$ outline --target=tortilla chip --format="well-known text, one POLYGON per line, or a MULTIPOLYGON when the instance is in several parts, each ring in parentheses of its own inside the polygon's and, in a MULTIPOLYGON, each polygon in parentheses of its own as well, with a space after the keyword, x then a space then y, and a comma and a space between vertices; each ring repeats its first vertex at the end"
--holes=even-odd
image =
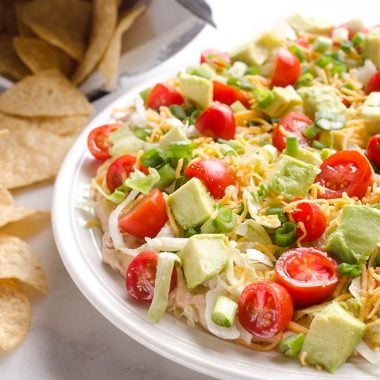
POLYGON ((88 115, 93 111, 93 107, 79 91, 76 87, 71 84, 60 72, 49 70, 27 77, 5 92, 0 95, 0 111, 9 114, 28 117, 53 116, 88 115))
MULTIPOLYGON (((9 223, 21 220, 27 217, 35 214, 39 212, 38 210, 30 209, 18 206, 15 205, 11 194, 8 190, 4 189, 0 189, 0 228, 4 226, 9 223)), ((1 267, 0 270, 1 273, 1 267)))
POLYGON ((13 130, 22 127, 32 127, 51 132, 58 135, 77 135, 83 130, 87 123, 88 119, 86 115, 59 117, 44 117, 26 118, 9 115, 0 112, 0 135, 2 127, 4 130, 13 130))
POLYGON ((69 56, 78 61, 81 61, 84 55, 87 44, 90 25, 92 12, 92 3, 76 0, 35 0, 25 5, 22 14, 22 22, 41 38, 47 42, 65 51, 69 56))
POLYGON ((55 177, 64 158, 74 139, 72 136, 62 137, 46 131, 31 127, 21 128, 21 127, 11 131, 0 139, 0 174, 0 187, 11 189, 27 185, 55 177))
POLYGON ((31 308, 30 303, 27 297, 19 287, 17 283, 13 281, 0 281, 0 348, 6 351, 8 351, 14 348, 23 341, 29 329, 31 321, 31 308))
POLYGON ((23 63, 17 55, 14 49, 12 41, 12 37, 1 35, 0 38, 0 74, 5 76, 12 80, 19 80, 31 73, 27 66, 23 63))
POLYGON ((47 286, 46 277, 41 265, 39 258, 27 243, 16 237, 4 235, 0 235, 0 280, 11 279, 19 281, 23 284, 43 294, 47 294, 47 286))
POLYGON ((117 0, 94 0, 94 8, 90 41, 87 51, 86 51, 83 59, 80 63, 73 76, 72 81, 76 85, 82 82, 94 69, 99 62, 105 51, 105 50, 109 43, 117 23, 118 7, 117 0))
POLYGON ((146 4, 140 4, 140 5, 132 9, 123 15, 120 20, 104 55, 104 56, 100 62, 98 68, 99 71, 103 76, 105 80, 105 88, 108 92, 114 88, 117 76, 118 66, 121 51, 122 35, 146 9, 146 4))
POLYGON ((7 129, 0 129, 0 138, 7 135, 9 132, 9 130, 7 129))
POLYGON ((14 37, 13 40, 14 47, 19 57, 33 73, 38 73, 42 71, 51 69, 61 71, 67 78, 71 75, 75 66, 75 61, 68 56, 64 51, 42 40, 28 37, 14 37))
POLYGON ((16 4, 15 7, 16 16, 18 32, 20 36, 31 37, 36 37, 36 35, 30 28, 25 25, 22 19, 22 13, 24 8, 26 4, 26 1, 22 3, 16 4))

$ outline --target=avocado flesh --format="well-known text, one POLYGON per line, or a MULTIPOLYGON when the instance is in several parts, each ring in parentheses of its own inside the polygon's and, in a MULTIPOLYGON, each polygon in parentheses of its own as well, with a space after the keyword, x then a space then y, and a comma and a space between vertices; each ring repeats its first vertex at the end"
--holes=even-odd
POLYGON ((298 33, 303 32, 307 32, 311 33, 320 34, 327 33, 333 29, 333 25, 323 20, 318 20, 310 18, 307 18, 299 14, 295 14, 287 19, 288 24, 298 33))
POLYGON ((168 197, 168 205, 177 223, 185 230, 199 225, 205 222, 212 214, 215 208, 215 202, 203 184, 199 179, 194 177, 178 189, 168 197))
POLYGON ((172 142, 183 141, 188 141, 188 139, 185 133, 181 127, 175 126, 173 128, 160 139, 159 144, 158 143, 159 148, 164 149, 168 147, 172 142))
POLYGON ((298 197, 305 197, 314 181, 315 177, 318 172, 318 167, 307 163, 286 155, 282 155, 278 161, 276 167, 271 173, 268 179, 268 185, 270 190, 283 196, 287 200, 291 200, 298 197))
POLYGON ((193 235, 188 241, 180 253, 180 256, 187 285, 191 289, 200 285, 204 282, 214 277, 226 267, 228 253, 224 235, 220 234, 202 234, 198 235, 193 235))
POLYGON ((361 114, 364 120, 366 127, 367 131, 370 135, 380 133, 380 92, 371 92, 368 96, 363 105, 361 114))
POLYGON ((376 66, 378 69, 380 66, 380 34, 377 30, 377 32, 371 33, 366 36, 363 48, 363 57, 366 59, 370 59, 376 66))
POLYGON ((297 93, 291 85, 286 87, 274 87, 272 91, 275 97, 274 102, 267 107, 263 108, 262 111, 271 117, 282 117, 284 116, 297 106, 302 105, 302 98, 297 93))
POLYGON ((181 91, 184 97, 190 102, 203 109, 207 108, 211 105, 213 98, 213 85, 212 81, 202 77, 196 75, 192 75, 187 73, 180 73, 178 77, 181 91))
POLYGON ((361 340, 364 334, 365 328, 365 324, 356 318, 349 312, 345 310, 337 303, 332 303, 315 316, 310 326, 309 332, 306 336, 302 349, 302 353, 306 353, 305 360, 309 365, 320 365, 328 371, 333 372, 348 359, 356 346, 361 340))
POLYGON ((324 248, 337 259, 343 262, 354 264, 364 263, 375 250, 380 240, 380 210, 372 207, 365 206, 347 205, 343 209, 338 221, 337 227, 329 236, 324 248))

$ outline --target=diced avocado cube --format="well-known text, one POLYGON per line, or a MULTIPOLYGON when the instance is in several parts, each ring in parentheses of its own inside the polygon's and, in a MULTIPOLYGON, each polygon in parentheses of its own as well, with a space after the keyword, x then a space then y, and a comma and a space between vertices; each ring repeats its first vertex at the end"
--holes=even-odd
POLYGON ((225 242, 225 236, 221 234, 203 234, 191 236, 180 253, 180 256, 186 281, 188 288, 194 288, 206 281, 214 277, 226 267, 228 254, 227 246, 225 242))
POLYGON ((235 61, 240 61, 245 63, 249 66, 261 65, 270 57, 270 52, 268 48, 261 44, 253 42, 248 43, 243 45, 238 48, 230 53, 231 59, 235 61))
POLYGON ((375 64, 377 68, 380 68, 380 33, 379 31, 375 31, 375 32, 368 34, 365 39, 363 49, 363 58, 365 59, 369 59, 375 64))
POLYGON ((192 227, 195 227, 205 222, 212 214, 215 208, 215 202, 203 184, 199 179, 194 177, 179 188, 173 193, 168 196, 168 204, 176 222, 184 229, 188 229, 192 227))
POLYGON ((283 196, 287 200, 291 200, 298 197, 305 197, 314 181, 315 177, 318 172, 318 167, 314 165, 306 163, 295 158, 285 155, 281 155, 274 170, 270 174, 268 180, 268 186, 271 192, 272 191, 283 196))
POLYGON ((380 210, 373 207, 353 205, 346 205, 343 209, 341 214, 338 219, 336 229, 330 233, 324 248, 337 259, 344 262, 352 264, 357 264, 365 262, 373 252, 377 249, 377 245, 380 241, 380 210))
POLYGON ((293 154, 291 154, 286 151, 284 153, 306 163, 318 166, 319 167, 322 163, 322 161, 320 153, 310 149, 304 148, 300 148, 293 154))
POLYGON ((213 85, 212 81, 202 77, 185 73, 180 73, 178 77, 181 91, 183 95, 189 102, 193 103, 203 109, 207 108, 211 105, 213 97, 213 85))
POLYGON ((168 145, 173 142, 182 141, 188 141, 188 139, 185 133, 182 128, 178 126, 174 126, 174 127, 160 139, 158 146, 163 149, 167 148, 168 145))
POLYGON ((380 92, 371 92, 363 104, 362 111, 361 113, 365 123, 368 133, 372 135, 373 134, 380 133, 380 92))
POLYGON ((199 76, 207 79, 212 80, 214 79, 216 74, 214 69, 209 65, 206 63, 204 63, 199 66, 193 66, 188 68, 187 71, 189 74, 199 76))
POLYGON ((349 312, 345 310, 337 303, 332 303, 315 316, 311 324, 303 344, 302 351, 304 353, 306 362, 311 365, 320 365, 328 371, 333 372, 348 359, 354 349, 361 340, 365 330, 365 324, 356 318, 349 312))
POLYGON ((287 19, 287 23, 297 32, 295 33, 306 32, 320 34, 327 33, 333 29, 333 25, 323 20, 318 20, 310 18, 307 18, 299 14, 295 14, 287 19))
POLYGON ((274 87, 272 91, 275 98, 273 102, 268 106, 262 109, 262 111, 271 117, 281 117, 288 113, 297 106, 302 105, 302 99, 297 93, 291 85, 286 87, 274 87))

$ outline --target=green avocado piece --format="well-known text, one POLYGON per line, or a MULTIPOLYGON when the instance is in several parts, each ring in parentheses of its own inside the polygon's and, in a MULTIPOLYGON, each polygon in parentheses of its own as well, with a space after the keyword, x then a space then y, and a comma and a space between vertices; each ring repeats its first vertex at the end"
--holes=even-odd
POLYGON ((187 100, 203 109, 207 108, 211 105, 213 97, 213 84, 211 80, 196 75, 192 75, 188 73, 180 73, 178 77, 181 91, 183 95, 187 100))
POLYGON ((199 179, 194 177, 187 182, 168 197, 168 205, 177 223, 184 229, 188 229, 192 227, 195 227, 205 222, 212 214, 215 208, 215 202, 203 184, 199 179))
POLYGON ((288 113, 297 106, 302 105, 302 98, 297 93, 292 86, 288 85, 290 86, 284 87, 274 87, 272 91, 275 99, 270 105, 262 109, 262 111, 271 117, 282 117, 288 113))
POLYGON ((235 50, 230 53, 231 59, 234 61, 240 61, 245 63, 249 66, 255 66, 255 65, 259 66, 263 64, 270 56, 270 52, 268 48, 261 44, 254 42, 249 42, 239 47, 235 50))
POLYGON ((227 246, 225 242, 225 236, 221 234, 203 234, 199 235, 194 235, 188 239, 186 244, 179 254, 180 256, 186 281, 188 288, 194 288, 206 281, 212 278, 222 271, 226 267, 228 254, 227 246))
POLYGON ((163 149, 167 148, 170 143, 180 141, 188 141, 188 139, 185 133, 182 128, 178 126, 173 126, 170 131, 165 134, 160 140, 158 144, 159 148, 163 149))
POLYGON ((343 208, 338 220, 336 229, 330 233, 324 248, 337 259, 343 262, 354 264, 364 263, 374 251, 380 241, 380 210, 373 207, 352 205, 348 205, 343 208))
POLYGON ((318 167, 316 166, 286 155, 281 155, 274 170, 269 174, 268 183, 269 190, 281 195, 287 200, 291 200, 298 197, 305 197, 314 181, 315 177, 318 172, 318 167))
POLYGON ((304 352, 306 362, 311 365, 320 365, 329 372, 333 372, 348 359, 354 349, 361 340, 365 331, 365 324, 356 318, 349 312, 343 309, 339 304, 334 302, 325 308, 315 316, 312 322, 308 333, 304 341, 301 356, 304 352))
POLYGON ((339 99, 334 90, 331 86, 312 86, 308 87, 302 87, 296 91, 302 98, 304 102, 304 111, 310 118, 315 120, 316 125, 321 128, 327 130, 334 130, 343 128, 345 124, 346 108, 339 99))
POLYGON ((380 92, 371 92, 363 104, 362 111, 361 113, 365 123, 368 133, 372 135, 373 134, 380 133, 380 92))
POLYGON ((327 33, 333 29, 333 25, 323 20, 318 20, 311 18, 307 18, 299 14, 295 14, 287 19, 286 21, 297 33, 304 32, 319 34, 327 33))
POLYGON ((319 167, 322 163, 322 161, 320 153, 310 149, 306 148, 299 148, 296 153, 292 154, 290 154, 286 151, 283 153, 285 154, 293 157, 299 160, 309 164, 315 165, 319 167))
POLYGON ((380 68, 380 33, 378 30, 367 35, 364 42, 363 51, 363 58, 365 59, 369 59, 378 67, 376 68, 380 68))

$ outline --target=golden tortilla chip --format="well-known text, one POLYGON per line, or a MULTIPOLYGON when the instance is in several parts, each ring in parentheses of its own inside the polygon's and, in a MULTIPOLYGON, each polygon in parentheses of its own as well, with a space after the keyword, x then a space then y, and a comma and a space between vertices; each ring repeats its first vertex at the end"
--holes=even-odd
POLYGON ((22 2, 15 5, 15 9, 17 24, 18 31, 20 36, 31 37, 36 37, 36 35, 30 28, 25 25, 22 19, 22 13, 24 8, 26 4, 26 2, 22 2))
POLYGON ((105 88, 108 92, 114 88, 117 76, 118 66, 121 51, 122 35, 146 9, 146 4, 140 4, 139 6, 135 7, 123 15, 118 23, 117 27, 115 31, 103 57, 99 64, 98 69, 103 76, 105 80, 105 88))
MULTIPOLYGON (((11 194, 8 190, 4 189, 0 189, 0 228, 4 226, 9 223, 21 220, 27 217, 35 214, 39 212, 38 210, 30 209, 18 206, 15 205, 11 194)), ((1 267, 0 270, 1 273, 1 267)))
POLYGON ((0 138, 7 135, 9 132, 9 130, 7 129, 0 129, 0 138))
POLYGON ((75 66, 75 61, 71 58, 62 50, 42 40, 34 38, 24 37, 14 37, 13 40, 14 47, 19 57, 33 73, 38 73, 42 71, 51 69, 60 71, 67 77, 71 76, 72 73, 75 66))
POLYGON ((87 44, 90 25, 92 12, 92 3, 76 0, 35 0, 25 5, 22 14, 22 22, 41 38, 53 45, 65 51, 69 56, 78 61, 81 61, 84 55, 87 44))
POLYGON ((94 110, 91 105, 75 86, 74 86, 58 71, 49 70, 25 78, 5 92, 0 95, 0 111, 9 114, 28 117, 51 116, 88 115, 94 110))
POLYGON ((90 42, 83 59, 80 63, 75 72, 72 81, 76 85, 82 82, 94 69, 99 62, 105 51, 110 41, 116 25, 118 12, 118 7, 117 0, 94 0, 94 7, 90 42))
POLYGON ((31 321, 31 307, 28 298, 20 288, 16 282, 12 281, 0 281, 0 348, 3 350, 8 351, 14 348, 23 341, 29 329, 31 321))
POLYGON ((2 127, 5 132, 23 127, 32 127, 51 132, 58 135, 76 135, 84 129, 88 121, 88 116, 84 115, 60 117, 44 117, 26 118, 5 114, 0 112, 0 136, 2 127))
POLYGON ((23 128, 21 127, 11 131, 0 139, 0 187, 11 189, 27 185, 55 177, 64 158, 74 139, 72 136, 58 136, 50 132, 31 127, 23 128))
POLYGON ((46 277, 38 257, 28 244, 17 237, 4 235, 0 235, 0 280, 11 279, 19 281, 23 284, 43 294, 47 294, 47 286, 46 277))
POLYGON ((19 80, 31 73, 27 66, 23 63, 17 55, 14 49, 12 41, 12 37, 2 35, 0 38, 0 74, 5 76, 12 80, 19 80))

